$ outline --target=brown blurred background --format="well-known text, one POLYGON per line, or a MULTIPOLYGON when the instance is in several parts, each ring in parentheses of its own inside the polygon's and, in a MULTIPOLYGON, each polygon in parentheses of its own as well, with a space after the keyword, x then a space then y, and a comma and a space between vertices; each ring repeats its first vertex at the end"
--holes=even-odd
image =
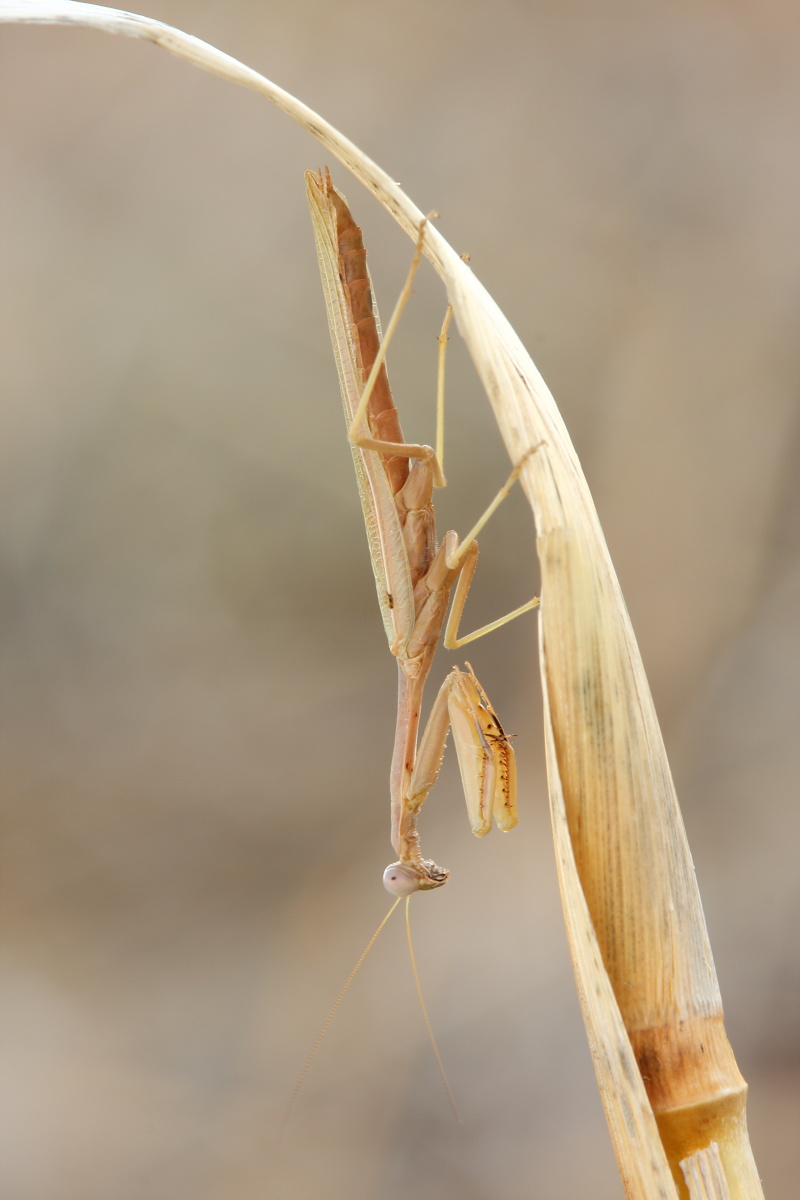
MULTIPOLYGON (((454 871, 448 887, 413 904, 419 968, 465 1126, 455 1126, 438 1080, 414 994, 399 919, 383 935, 325 1041, 281 1143, 276 1128, 304 1056, 352 963, 388 905, 379 878, 389 857, 387 784, 396 683, 375 600, 328 338, 301 172, 324 162, 318 145, 260 98, 195 70, 148 45, 77 29, 0 30, 3 176, 1 487, 4 846, 2 911, 5 1200, 218 1200, 619 1198, 621 1194, 574 995, 549 842, 533 616, 476 645, 469 656, 517 743, 523 817, 513 836, 471 839, 452 763, 423 814, 424 846, 454 871)), ((796 1197, 800 1122, 800 736, 799 384, 800 13, 792 3, 472 2, 230 3, 162 0, 145 11, 220 46, 315 106, 389 170, 472 263, 526 342, 560 404, 587 472, 634 621, 671 756, 704 899, 734 1049, 749 1085, 753 1148, 771 1200, 796 1197)), ((448 490, 439 503, 440 528, 466 529, 507 472, 503 449, 463 349, 454 338, 449 372, 448 490)), ((390 359, 407 437, 429 441, 442 290, 426 268, 390 359)), ((515 495, 487 532, 467 618, 470 628, 523 601, 537 585, 529 513, 515 495)), ((362 188, 334 171, 363 225, 385 316, 392 307, 411 249, 362 188)))

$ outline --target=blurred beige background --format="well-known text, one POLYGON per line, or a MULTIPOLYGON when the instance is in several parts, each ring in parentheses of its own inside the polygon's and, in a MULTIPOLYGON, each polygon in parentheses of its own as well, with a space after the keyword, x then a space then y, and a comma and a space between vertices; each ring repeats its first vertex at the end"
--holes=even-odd
MULTIPOLYGON (((388 905, 379 878, 389 857, 387 785, 396 679, 378 616, 325 322, 301 171, 324 161, 316 144, 267 103, 142 44, 82 30, 1 28, 3 158, 1 540, 4 830, 2 906, 5 1200, 291 1200, 620 1198, 574 993, 549 844, 533 616, 476 645, 470 657, 517 743, 523 818, 513 836, 471 839, 452 763, 423 815, 425 847, 454 871, 448 887, 413 904, 419 970, 465 1126, 453 1125, 415 999, 399 920, 386 931, 331 1029, 280 1144, 276 1127, 306 1052, 349 969, 388 905)), ((160 3, 145 9, 245 60, 322 112, 394 174, 471 263, 526 342, 561 406, 588 475, 633 618, 671 754, 714 945, 731 1038, 750 1091, 752 1141, 770 1200, 792 1200, 800 1167, 800 833, 799 242, 800 13, 792 3, 418 3, 160 3)), ((440 528, 467 529, 508 468, 464 349, 451 343, 447 494, 439 502, 440 528)), ((429 441, 441 288, 426 268, 389 362, 407 436, 429 441)), ((467 618, 471 628, 527 598, 537 583, 529 514, 515 495, 487 533, 467 618)), ((336 170, 364 229, 385 315, 406 271, 411 247, 362 189, 336 170)))

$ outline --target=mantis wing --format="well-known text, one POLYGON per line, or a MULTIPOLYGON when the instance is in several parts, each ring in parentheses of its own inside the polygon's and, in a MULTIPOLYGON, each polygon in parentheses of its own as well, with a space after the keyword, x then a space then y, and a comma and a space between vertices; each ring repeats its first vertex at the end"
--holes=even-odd
MULTIPOLYGON (((351 445, 381 614, 392 654, 399 655, 405 648, 415 620, 412 585, 402 529, 391 487, 379 452, 351 445)), ((333 348, 348 428, 354 417, 365 382, 358 355, 352 317, 340 276, 336 210, 330 198, 327 182, 318 174, 306 172, 307 190, 333 348)))

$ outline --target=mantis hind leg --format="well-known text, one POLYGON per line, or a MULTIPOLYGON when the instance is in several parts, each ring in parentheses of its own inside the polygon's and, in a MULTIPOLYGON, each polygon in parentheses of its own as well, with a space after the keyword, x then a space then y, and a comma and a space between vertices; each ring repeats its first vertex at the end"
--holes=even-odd
POLYGON ((508 478, 473 528, 448 559, 448 566, 455 568, 461 565, 443 638, 445 648, 455 650, 493 631, 539 605, 541 599, 536 595, 529 601, 501 617, 462 637, 457 636, 470 585, 476 568, 478 553, 477 536, 508 494, 519 475, 525 462, 539 447, 541 443, 530 450, 515 466, 508 478))

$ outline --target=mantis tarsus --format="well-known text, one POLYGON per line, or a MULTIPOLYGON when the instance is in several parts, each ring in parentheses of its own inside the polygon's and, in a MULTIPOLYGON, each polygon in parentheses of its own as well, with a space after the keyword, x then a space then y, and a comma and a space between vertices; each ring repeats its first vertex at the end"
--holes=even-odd
MULTIPOLYGON (((505 831, 517 824, 515 753, 470 666, 466 675, 454 667, 440 689, 421 740, 417 745, 423 691, 444 622, 451 590, 456 589, 443 638, 446 648, 455 649, 539 603, 536 598, 503 618, 466 637, 458 638, 458 627, 477 560, 476 536, 512 486, 523 463, 519 463, 482 517, 463 542, 450 530, 437 548, 431 492, 445 483, 439 459, 432 447, 404 442, 384 363, 386 347, 407 298, 422 251, 426 225, 422 223, 410 273, 382 343, 362 238, 345 201, 326 174, 307 172, 306 181, 329 322, 380 604, 390 649, 398 664, 398 713, 390 782, 393 847, 399 858, 383 873, 386 889, 399 896, 442 886, 450 872, 421 855, 416 816, 438 776, 448 731, 452 729, 473 833, 483 837, 494 821, 505 831)), ((443 356, 446 338, 443 331, 439 353, 443 356)))

